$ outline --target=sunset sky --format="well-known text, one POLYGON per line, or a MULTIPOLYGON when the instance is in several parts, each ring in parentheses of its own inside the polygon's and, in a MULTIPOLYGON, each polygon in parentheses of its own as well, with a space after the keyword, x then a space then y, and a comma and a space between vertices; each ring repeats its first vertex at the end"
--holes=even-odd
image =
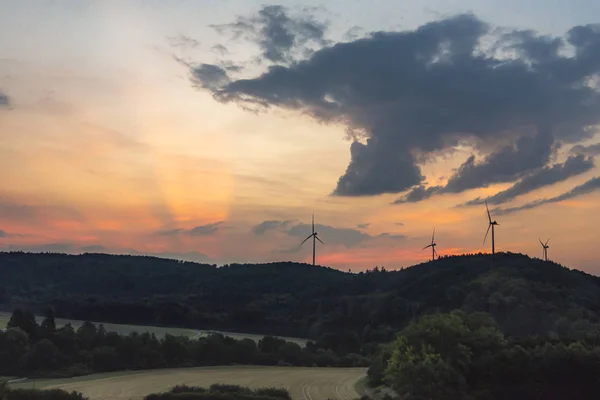
POLYGON ((431 253, 420 249, 429 243, 434 226, 440 255, 491 250, 489 241, 481 246, 488 225, 483 199, 488 198, 493 218, 500 224, 496 230, 497 250, 542 255, 538 238, 550 240, 549 258, 571 267, 600 274, 596 245, 600 216, 600 134, 600 25, 600 2, 593 0, 551 1, 481 0, 269 2, 249 0, 182 0, 0 1, 0 250, 145 254, 219 264, 286 260, 311 262, 311 245, 297 246, 310 232, 311 213, 315 214, 318 234, 325 243, 317 248, 317 263, 355 272, 378 265, 393 269, 427 260, 431 253))

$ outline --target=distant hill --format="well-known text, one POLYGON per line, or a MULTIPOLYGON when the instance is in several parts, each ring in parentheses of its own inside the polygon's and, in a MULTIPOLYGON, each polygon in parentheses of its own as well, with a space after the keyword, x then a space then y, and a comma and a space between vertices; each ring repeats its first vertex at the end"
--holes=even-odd
POLYGON ((39 313, 51 305, 57 317, 131 324, 159 325, 308 337, 331 342, 331 346, 352 346, 355 341, 363 344, 389 341, 396 331, 421 314, 458 308, 468 311, 487 311, 494 316, 506 334, 520 336, 532 334, 569 336, 596 335, 600 333, 600 278, 555 264, 517 254, 475 255, 448 257, 397 271, 372 270, 366 273, 352 274, 328 268, 288 262, 281 263, 232 265, 221 267, 142 256, 41 254, 13 252, 0 254, 0 306, 9 311, 17 306, 25 306, 39 313))

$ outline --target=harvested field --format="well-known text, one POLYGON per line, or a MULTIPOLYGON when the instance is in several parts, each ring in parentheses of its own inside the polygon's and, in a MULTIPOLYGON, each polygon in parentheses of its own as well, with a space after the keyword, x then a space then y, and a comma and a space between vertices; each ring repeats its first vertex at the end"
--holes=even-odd
MULTIPOLYGON (((262 339, 263 335, 204 330, 197 330, 185 328, 162 327, 152 326, 131 325, 107 323, 98 322, 94 322, 95 326, 103 325, 108 332, 116 332, 122 335, 127 335, 133 332, 143 333, 146 332, 153 334, 158 338, 161 338, 168 334, 176 336, 184 336, 195 339, 213 333, 220 333, 238 340, 247 338, 256 341, 262 339)), ((70 323, 76 330, 84 321, 56 318, 55 321, 58 328, 70 323)), ((0 312, 0 329, 4 329, 11 318, 11 313, 0 312)), ((306 343, 307 339, 297 338, 281 337, 281 338, 298 344, 303 347, 306 343)), ((36 320, 39 325, 42 321, 43 317, 36 316, 36 320)))
MULTIPOLYGON (((182 384, 207 387, 215 383, 236 384, 252 388, 269 387, 281 387, 289 390, 294 400, 324 400, 328 399, 345 400, 357 399, 361 394, 357 393, 356 384, 367 373, 365 368, 312 368, 290 367, 263 367, 246 366, 242 367, 215 367, 161 370, 121 374, 102 374, 57 381, 47 380, 35 381, 35 388, 60 388, 69 391, 80 391, 91 400, 116 400, 127 399, 140 400, 147 394, 165 391, 178 384, 182 384)), ((34 381, 13 386, 17 387, 33 387, 34 381)))

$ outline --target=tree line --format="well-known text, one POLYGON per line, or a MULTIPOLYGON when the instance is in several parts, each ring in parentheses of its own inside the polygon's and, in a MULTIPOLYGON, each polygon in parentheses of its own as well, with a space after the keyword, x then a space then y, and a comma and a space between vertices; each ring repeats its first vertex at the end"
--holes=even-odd
POLYGON ((257 342, 250 339, 237 340, 220 334, 213 334, 195 339, 167 334, 161 339, 150 333, 132 333, 126 336, 113 332, 107 332, 102 325, 96 326, 88 321, 84 323, 76 330, 69 324, 58 329, 51 311, 39 326, 32 313, 18 308, 13 313, 5 331, 0 333, 0 376, 63 377, 110 371, 241 364, 295 366, 339 366, 344 367, 368 365, 368 361, 362 354, 340 354, 324 347, 327 343, 309 342, 304 346, 267 335, 257 342))

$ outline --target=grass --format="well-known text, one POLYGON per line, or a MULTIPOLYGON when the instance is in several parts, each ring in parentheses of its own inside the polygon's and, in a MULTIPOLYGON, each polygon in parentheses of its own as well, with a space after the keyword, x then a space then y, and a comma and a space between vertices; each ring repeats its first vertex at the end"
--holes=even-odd
MULTIPOLYGON (((144 333, 144 332, 153 333, 157 338, 161 338, 168 334, 176 336, 184 336, 195 339, 214 333, 220 333, 238 340, 248 338, 257 342, 264 336, 262 335, 204 330, 197 330, 185 328, 162 327, 105 323, 94 322, 97 325, 102 324, 107 331, 112 332, 116 332, 122 335, 127 335, 133 332, 144 333)), ((57 318, 56 323, 57 327, 63 326, 69 323, 76 329, 82 325, 83 321, 57 318)), ((0 328, 4 329, 9 321, 11 313, 0 312, 0 328)), ((302 346, 306 344, 307 339, 283 337, 283 339, 294 342, 302 346)), ((43 317, 36 316, 37 323, 42 323, 43 317)))
POLYGON ((68 391, 79 391, 91 400, 110 399, 141 399, 148 394, 166 391, 176 385, 182 384, 207 387, 215 383, 224 383, 246 386, 254 389, 262 387, 276 387, 285 388, 290 391, 293 400, 324 400, 328 399, 351 400, 358 398, 357 383, 366 373, 365 368, 314 368, 292 367, 227 366, 229 367, 211 367, 174 369, 98 374, 75 378, 51 380, 36 380, 10 385, 16 388, 61 388, 68 391))

